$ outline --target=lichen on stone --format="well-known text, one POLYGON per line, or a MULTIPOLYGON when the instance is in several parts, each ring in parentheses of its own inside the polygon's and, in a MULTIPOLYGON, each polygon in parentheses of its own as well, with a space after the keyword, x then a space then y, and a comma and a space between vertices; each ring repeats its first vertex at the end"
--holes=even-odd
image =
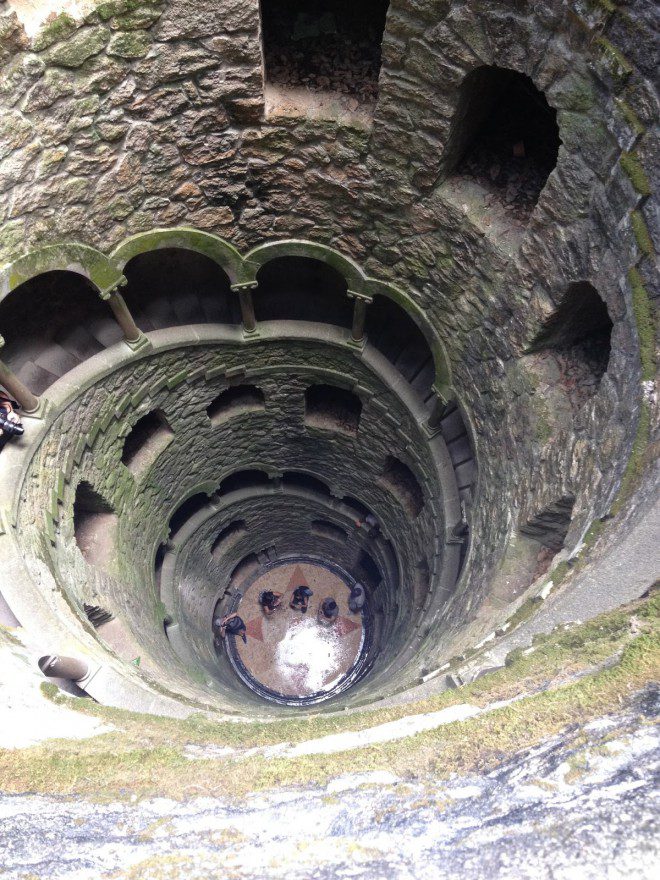
POLYGON ((107 51, 109 55, 129 59, 142 57, 147 54, 151 44, 151 41, 148 35, 140 31, 129 31, 125 32, 119 32, 112 37, 107 51))
POLYGON ((647 175, 637 155, 632 152, 622 152, 620 159, 620 165, 632 183, 634 188, 640 195, 647 196, 651 195, 651 186, 647 175))
POLYGON ((634 267, 629 270, 628 277, 632 292, 633 310, 639 342, 642 378, 645 382, 655 379, 655 332, 649 295, 645 287, 639 270, 634 267))
POLYGON ((650 234, 643 217, 639 211, 636 210, 631 212, 630 217, 632 229, 640 251, 647 257, 651 257, 655 256, 655 251, 650 234))
POLYGON ((49 63, 69 68, 78 68, 87 60, 102 51, 110 38, 110 33, 107 28, 99 26, 80 29, 68 40, 57 44, 47 51, 46 58, 49 63))

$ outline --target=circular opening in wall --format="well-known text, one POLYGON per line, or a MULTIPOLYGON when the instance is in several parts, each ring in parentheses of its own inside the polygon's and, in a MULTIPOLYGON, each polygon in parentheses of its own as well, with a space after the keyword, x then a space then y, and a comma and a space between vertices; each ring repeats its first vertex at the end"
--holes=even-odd
POLYGON ((236 674, 251 690, 266 699, 285 705, 302 705, 321 702, 346 690, 365 672, 370 635, 370 617, 364 588, 337 564, 302 555, 262 566, 245 581, 229 612, 237 614, 244 628, 234 633, 227 630, 223 639, 218 635, 218 626, 214 625, 216 652, 226 651, 236 674), (276 598, 272 610, 267 607, 270 593, 276 598))

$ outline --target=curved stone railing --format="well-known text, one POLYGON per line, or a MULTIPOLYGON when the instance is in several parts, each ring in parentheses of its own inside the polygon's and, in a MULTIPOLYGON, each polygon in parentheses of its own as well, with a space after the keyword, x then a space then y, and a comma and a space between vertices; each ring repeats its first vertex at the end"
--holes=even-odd
MULTIPOLYGON (((126 282, 123 271, 128 262, 138 255, 160 249, 176 247, 198 253, 213 260, 228 276, 232 289, 239 298, 244 332, 251 333, 258 331, 252 292, 258 288, 257 272, 272 260, 285 256, 305 257, 330 266, 341 274, 347 285, 347 296, 355 302, 351 338, 356 345, 363 342, 367 310, 375 295, 387 297, 406 312, 424 335, 433 357, 435 370, 434 387, 440 409, 453 397, 450 365, 442 344, 423 312, 410 297, 393 285, 369 277, 351 260, 333 248, 312 242, 292 239, 263 245, 242 256, 231 244, 212 234, 185 228, 175 228, 141 233, 126 240, 108 256, 91 247, 74 243, 49 246, 24 256, 0 268, 0 305, 22 284, 54 270, 67 271, 79 274, 89 280, 101 298, 107 301, 127 343, 136 349, 145 343, 144 335, 135 322, 119 290, 126 282)), ((35 411, 37 407, 34 401, 4 366, 2 377, 27 411, 35 411)), ((436 424, 439 413, 437 408, 431 422, 436 424)))

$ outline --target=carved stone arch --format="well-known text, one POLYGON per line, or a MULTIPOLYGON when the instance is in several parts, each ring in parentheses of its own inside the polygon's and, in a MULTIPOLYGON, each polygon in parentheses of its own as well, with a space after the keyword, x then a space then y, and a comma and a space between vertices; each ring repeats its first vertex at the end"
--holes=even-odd
POLYGON ((223 269, 232 284, 237 283, 242 272, 242 257, 233 245, 212 234, 190 228, 173 228, 171 229, 159 229, 137 234, 123 241, 111 254, 112 261, 122 270, 131 259, 143 253, 160 249, 178 249, 192 251, 211 259, 223 269))
POLYGON ((89 246, 75 243, 48 246, 31 252, 0 268, 0 302, 6 298, 11 292, 24 283, 40 275, 54 271, 66 271, 80 275, 88 279, 101 295, 118 287, 124 280, 121 270, 104 254, 89 246))
POLYGON ((413 300, 395 286, 372 278, 367 278, 365 286, 365 293, 372 297, 376 295, 387 297, 405 311, 416 325, 425 338, 433 356, 435 371, 434 387, 441 396, 447 398, 453 397, 452 386, 452 376, 450 363, 443 345, 423 311, 415 304, 413 300))
POLYGON ((254 282, 260 269, 268 262, 283 257, 301 257, 316 260, 334 269, 344 277, 349 293, 362 293, 366 279, 359 267, 350 259, 331 247, 313 242, 292 239, 265 244, 251 250, 244 258, 244 276, 241 280, 245 283, 254 282))

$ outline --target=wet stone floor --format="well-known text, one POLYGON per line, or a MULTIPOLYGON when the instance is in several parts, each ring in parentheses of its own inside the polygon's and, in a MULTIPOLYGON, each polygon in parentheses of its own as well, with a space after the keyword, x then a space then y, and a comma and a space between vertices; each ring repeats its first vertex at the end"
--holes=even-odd
POLYGON ((273 566, 246 587, 237 609, 247 628, 247 643, 235 638, 234 643, 237 655, 249 676, 262 686, 278 694, 294 697, 306 697, 334 690, 353 668, 359 658, 364 641, 362 615, 351 613, 348 608, 349 586, 339 573, 321 564, 297 560, 273 566), (332 626, 322 626, 317 619, 317 611, 322 601, 331 596, 339 606, 339 617, 332 626), (289 607, 293 592, 298 586, 308 586, 313 592, 306 614, 289 607), (259 594, 266 590, 283 593, 281 604, 270 617, 265 615, 259 604, 259 594))

